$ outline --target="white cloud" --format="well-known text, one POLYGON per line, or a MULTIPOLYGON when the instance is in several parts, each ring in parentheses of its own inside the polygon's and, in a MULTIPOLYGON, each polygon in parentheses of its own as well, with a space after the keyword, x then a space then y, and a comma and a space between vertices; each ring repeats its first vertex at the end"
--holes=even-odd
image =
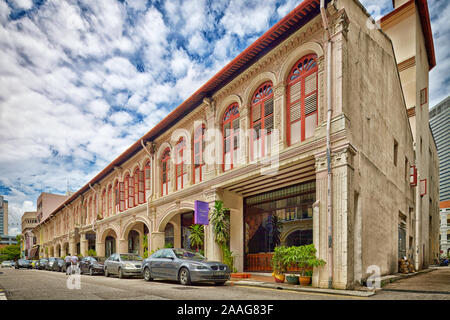
POLYGON ((122 126, 132 121, 133 117, 128 113, 123 111, 114 113, 110 116, 110 120, 115 124, 118 126, 122 126))
POLYGON ((108 103, 105 100, 101 99, 91 101, 88 105, 88 110, 95 116, 99 118, 104 118, 108 114, 110 107, 108 103))
POLYGON ((33 5, 33 1, 31 0, 12 0, 11 2, 14 7, 20 9, 27 10, 31 9, 33 5))
POLYGON ((245 2, 237 0, 231 0, 221 21, 222 24, 229 33, 234 34, 240 37, 243 37, 249 34, 262 32, 268 29, 269 25, 269 20, 275 9, 275 1, 271 0, 265 1, 264 5, 262 6, 260 1, 256 0, 245 1, 245 2))

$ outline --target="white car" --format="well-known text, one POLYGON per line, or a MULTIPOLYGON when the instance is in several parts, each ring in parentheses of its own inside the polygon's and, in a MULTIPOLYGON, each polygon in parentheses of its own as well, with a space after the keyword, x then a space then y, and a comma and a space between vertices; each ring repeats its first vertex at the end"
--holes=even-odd
POLYGON ((8 267, 13 267, 14 265, 15 264, 11 261, 4 261, 1 263, 1 267, 3 268, 8 267))

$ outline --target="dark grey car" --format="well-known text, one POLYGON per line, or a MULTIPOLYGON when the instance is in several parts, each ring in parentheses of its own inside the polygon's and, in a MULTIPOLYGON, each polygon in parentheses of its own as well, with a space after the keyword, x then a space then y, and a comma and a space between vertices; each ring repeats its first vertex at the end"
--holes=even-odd
POLYGON ((145 280, 149 281, 158 278, 176 280, 185 285, 195 282, 213 282, 218 285, 224 285, 230 278, 230 270, 228 266, 220 262, 213 261, 209 261, 203 256, 196 252, 184 249, 162 249, 157 251, 148 258, 144 260, 142 271, 145 280))
POLYGON ((104 263, 104 275, 107 277, 112 274, 117 274, 120 279, 126 276, 141 276, 142 265, 143 259, 138 255, 130 253, 125 254, 121 254, 115 253, 110 256, 104 263))

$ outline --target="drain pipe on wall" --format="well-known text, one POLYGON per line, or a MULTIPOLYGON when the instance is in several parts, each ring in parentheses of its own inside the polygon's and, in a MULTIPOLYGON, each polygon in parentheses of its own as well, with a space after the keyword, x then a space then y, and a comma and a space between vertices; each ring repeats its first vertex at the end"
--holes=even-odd
POLYGON ((320 11, 324 29, 326 30, 327 40, 327 113, 326 136, 326 145, 327 167, 328 176, 327 179, 327 228, 328 248, 327 252, 328 278, 328 287, 332 289, 333 273, 333 251, 332 240, 333 236, 332 229, 332 183, 331 160, 331 145, 330 140, 331 118, 332 111, 331 104, 331 65, 332 43, 328 25, 328 19, 326 13, 325 0, 321 0, 320 5, 320 11))

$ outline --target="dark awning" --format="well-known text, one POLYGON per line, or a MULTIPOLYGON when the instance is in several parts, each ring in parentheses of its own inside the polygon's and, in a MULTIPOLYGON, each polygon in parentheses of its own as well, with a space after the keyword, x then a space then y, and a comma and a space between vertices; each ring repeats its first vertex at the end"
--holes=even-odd
POLYGON ((28 258, 32 258, 31 259, 35 258, 36 255, 36 258, 39 258, 38 254, 39 250, 39 245, 36 246, 32 248, 31 249, 29 253, 28 258))

